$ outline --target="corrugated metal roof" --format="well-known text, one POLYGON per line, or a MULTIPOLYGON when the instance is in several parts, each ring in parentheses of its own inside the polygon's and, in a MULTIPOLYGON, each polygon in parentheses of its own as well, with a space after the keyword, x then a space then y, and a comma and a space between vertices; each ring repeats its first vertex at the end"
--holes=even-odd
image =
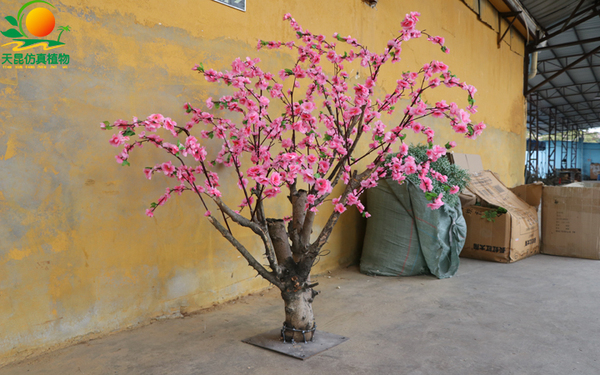
POLYGON ((537 75, 527 82, 527 92, 533 101, 537 95, 540 110, 541 131, 547 130, 550 112, 560 118, 559 127, 564 125, 575 126, 582 129, 600 126, 600 0, 521 0, 522 5, 536 21, 540 28, 537 39, 528 45, 529 57, 533 58, 533 53, 538 52, 537 75))

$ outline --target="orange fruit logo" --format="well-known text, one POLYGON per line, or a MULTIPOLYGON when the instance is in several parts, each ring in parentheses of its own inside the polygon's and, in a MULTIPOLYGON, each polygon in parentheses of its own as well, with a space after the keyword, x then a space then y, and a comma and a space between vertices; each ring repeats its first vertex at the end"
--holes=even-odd
POLYGON ((51 11, 45 8, 38 7, 29 12, 26 18, 26 27, 29 32, 35 36, 39 37, 43 37, 48 35, 54 30, 55 24, 55 20, 54 16, 51 11))

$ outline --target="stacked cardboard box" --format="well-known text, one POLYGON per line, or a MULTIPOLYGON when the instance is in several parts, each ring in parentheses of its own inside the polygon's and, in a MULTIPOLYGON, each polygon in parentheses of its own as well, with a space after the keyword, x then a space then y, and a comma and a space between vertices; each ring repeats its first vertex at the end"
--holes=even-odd
POLYGON ((545 254, 592 259, 600 259, 600 182, 590 181, 575 183, 563 186, 544 186, 540 183, 519 186, 508 189, 492 171, 484 171, 479 155, 459 154, 451 154, 449 160, 470 171, 471 181, 461 199, 463 206, 463 214, 467 223, 467 238, 461 256, 471 258, 503 262, 512 262, 540 252, 545 254), (498 207, 504 208, 507 212, 493 218, 489 211, 498 211, 498 207))
POLYGON ((592 259, 600 259, 600 182, 590 182, 575 183, 563 186, 544 186, 542 201, 542 223, 543 243, 542 252, 547 254, 592 259))

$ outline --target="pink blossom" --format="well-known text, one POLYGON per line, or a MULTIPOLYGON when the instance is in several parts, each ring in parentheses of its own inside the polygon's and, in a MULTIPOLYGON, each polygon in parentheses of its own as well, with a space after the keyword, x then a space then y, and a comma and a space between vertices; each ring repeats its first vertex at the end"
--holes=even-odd
POLYGON ((339 203, 335 205, 335 211, 339 213, 344 213, 342 212, 346 211, 346 207, 343 204, 339 203))
POLYGON ((269 182, 275 187, 277 187, 281 185, 282 181, 280 173, 274 172, 270 175, 269 182))
POLYGON ((330 181, 326 179, 320 178, 316 180, 315 188, 320 196, 330 193, 332 190, 332 186, 330 181))
POLYGON ((460 188, 456 185, 454 185, 454 187, 453 185, 449 191, 450 194, 455 194, 459 192, 460 188))
POLYGON ((212 100, 212 97, 210 97, 205 101, 206 105, 209 110, 214 108, 214 104, 212 100))
POLYGON ((428 203, 427 206, 433 210, 438 209, 445 204, 442 201, 443 193, 440 193, 434 200, 432 203, 428 203))
POLYGON ((175 168, 170 161, 167 162, 162 164, 161 167, 161 168, 165 175, 167 175, 167 176, 171 174, 175 171, 175 168))
POLYGON ((421 190, 425 192, 429 192, 433 190, 433 187, 431 179, 427 177, 422 177, 420 186, 421 190))
POLYGON ((347 113, 348 113, 349 116, 356 116, 360 114, 361 112, 360 108, 356 107, 353 107, 349 109, 347 113))
POLYGON ((466 125, 461 123, 454 125, 453 128, 456 133, 467 133, 468 129, 466 125))
POLYGON ((328 161, 324 160, 323 160, 319 162, 319 173, 324 174, 327 172, 330 166, 328 161))
POLYGON ((280 188, 276 187, 268 189, 267 188, 264 192, 265 197, 269 198, 273 198, 278 194, 280 193, 280 188))
POLYGON ((146 209, 146 211, 145 211, 147 216, 149 217, 153 217, 154 215, 154 214, 152 209, 146 209))
POLYGON ((209 217, 207 216, 211 216, 211 212, 212 211, 208 210, 204 213, 204 216, 209 217))
POLYGON ((150 180, 152 176, 153 170, 152 168, 145 168, 144 170, 144 174, 145 174, 147 179, 150 180))
POLYGON ((423 126, 419 123, 417 122, 413 122, 412 124, 412 128, 415 133, 419 133, 423 130, 423 126))
POLYGON ((306 113, 309 113, 313 111, 315 107, 314 103, 310 102, 305 102, 300 105, 301 110, 306 113))

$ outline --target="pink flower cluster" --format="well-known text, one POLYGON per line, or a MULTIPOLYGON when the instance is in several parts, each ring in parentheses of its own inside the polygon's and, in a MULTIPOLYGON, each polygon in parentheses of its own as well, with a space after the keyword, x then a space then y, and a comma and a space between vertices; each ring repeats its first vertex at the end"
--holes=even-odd
MULTIPOLYGON (((451 74, 446 64, 436 60, 425 63, 419 71, 403 73, 394 90, 379 98, 374 97, 382 65, 399 61, 403 43, 426 35, 428 40, 440 46, 447 53, 443 38, 430 36, 416 28, 420 14, 412 11, 402 20, 399 35, 388 42, 382 53, 372 52, 351 36, 344 37, 334 33, 335 41, 345 43, 346 49, 339 53, 335 42, 328 42, 325 37, 305 30, 287 13, 284 19, 289 21, 296 34, 297 42, 259 41, 257 48, 277 49, 284 47, 297 50, 297 61, 291 69, 283 69, 276 74, 262 71, 259 58, 234 59, 228 72, 205 69, 201 63, 192 68, 210 82, 218 82, 233 87, 233 92, 215 99, 209 98, 205 101, 206 111, 186 103, 183 108, 192 118, 183 126, 160 114, 152 114, 144 120, 133 119, 131 123, 122 120, 101 125, 103 129, 119 128, 109 143, 123 148, 116 161, 128 166, 129 153, 134 148, 149 143, 167 152, 172 160, 145 169, 144 173, 149 180, 156 171, 177 180, 177 186, 170 188, 146 213, 151 216, 157 206, 165 204, 172 192, 192 191, 199 195, 215 199, 221 197, 219 178, 213 167, 218 164, 232 168, 244 197, 238 206, 242 211, 246 206, 252 214, 263 200, 277 197, 284 188, 304 188, 308 192, 307 209, 316 212, 340 180, 355 187, 332 200, 335 213, 341 214, 350 206, 355 206, 363 215, 369 216, 359 199, 363 191, 374 186, 387 172, 383 164, 386 153, 400 152, 391 162, 392 178, 402 183, 409 174, 418 174, 423 192, 431 191, 431 180, 426 173, 443 183, 447 177, 430 169, 429 164, 446 154, 447 148, 434 144, 434 129, 422 125, 419 120, 428 116, 447 120, 455 132, 474 139, 485 129, 485 124, 471 125, 470 115, 476 112, 473 99, 476 89, 451 74), (469 105, 463 109, 455 103, 448 104, 443 100, 431 105, 423 100, 423 93, 443 85, 468 91, 469 105), (419 165, 407 152, 408 148, 403 141, 409 129, 424 135, 430 147, 427 153, 429 160, 419 165), (354 83, 344 65, 357 60, 369 73, 363 83, 354 83), (400 99, 408 100, 402 122, 388 125, 381 114, 394 114, 400 99), (209 160, 205 142, 220 142, 220 148, 213 160, 209 160), (284 112, 279 115, 269 108, 274 101, 283 102, 284 112), (360 153, 357 145, 361 137, 369 140, 369 150, 360 153), (156 132, 163 127, 175 140, 168 143, 156 132), (233 121, 218 111, 237 115, 242 121, 233 121), (197 137, 190 133, 196 126, 203 126, 197 137), (333 65, 333 69, 324 69, 324 63, 333 65), (131 137, 137 134, 138 139, 130 143, 131 137)), ((434 209, 442 206, 441 193, 429 206, 434 209)), ((457 145, 451 141, 449 149, 457 145)))

